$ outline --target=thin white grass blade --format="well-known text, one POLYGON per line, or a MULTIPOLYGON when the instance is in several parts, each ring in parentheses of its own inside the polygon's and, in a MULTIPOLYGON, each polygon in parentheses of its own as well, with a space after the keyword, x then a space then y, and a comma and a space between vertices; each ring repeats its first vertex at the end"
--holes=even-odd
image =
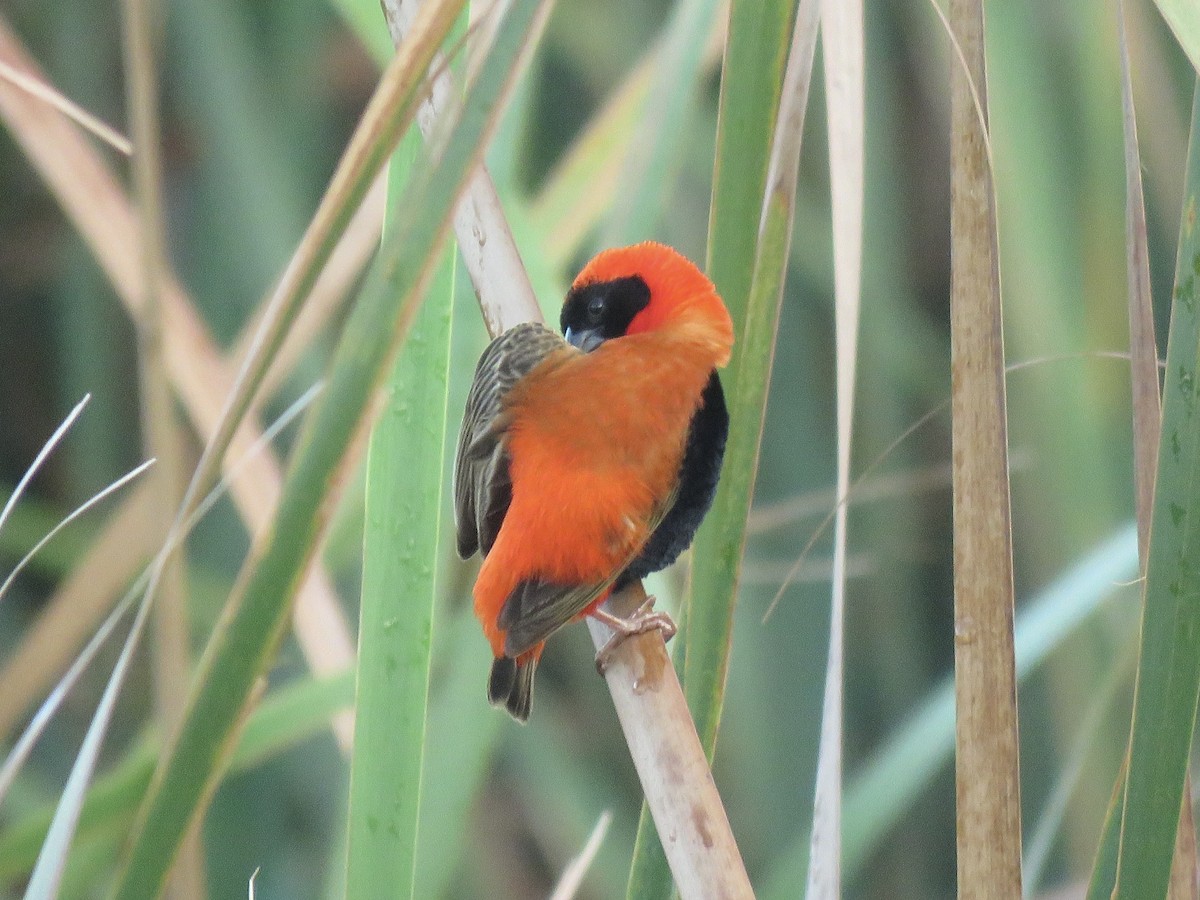
POLYGON ((581 851, 565 868, 549 900, 569 900, 576 896, 589 869, 605 839, 612 820, 612 811, 606 810, 601 814, 588 839, 581 851))
MULTIPOLYGON (((837 444, 837 493, 840 501, 849 492, 862 252, 864 145, 864 51, 862 0, 821 0, 821 23, 824 35, 824 66, 826 87, 831 178, 836 315, 837 444)), ((838 502, 835 517, 830 631, 807 887, 808 897, 840 897, 842 756, 844 672, 844 617, 846 574, 847 503, 838 502)))
MULTIPOLYGON (((120 620, 128 612, 139 593, 145 589, 150 573, 149 567, 139 575, 126 594, 100 626, 41 705, 19 738, 0 770, 0 803, 40 737, 64 700, 120 620)), ((269 426, 240 459, 226 469, 226 474, 201 502, 186 522, 176 543, 171 545, 172 550, 189 534, 198 522, 229 489, 231 485, 247 467, 252 457, 263 451, 278 434, 301 414, 320 393, 325 383, 317 382, 296 400, 269 426)))
POLYGON ((44 82, 0 60, 0 79, 5 80, 34 97, 51 106, 81 127, 126 156, 132 156, 132 146, 130 141, 110 126, 44 82))
MULTIPOLYGON (((1111 713, 1117 702, 1118 692, 1129 684, 1135 661, 1133 652, 1123 652, 1113 666, 1109 667, 1096 687, 1052 787, 1043 804, 1035 826, 1026 844, 1022 866, 1024 878, 1023 889, 1026 898, 1042 894, 1041 883, 1055 845, 1059 839, 1069 800, 1080 783, 1087 758, 1100 744, 1100 730, 1107 715, 1111 713)), ((1126 651, 1134 649, 1131 644, 1126 651)))
POLYGON ((144 571, 102 623, 40 706, 28 725, 24 730, 0 769, 0 804, 15 778, 27 760, 34 746, 84 670, 88 667, 119 621, 126 615, 145 584, 148 573, 144 571))
MULTIPOLYGON (((35 743, 69 691, 117 623, 129 608, 136 589, 132 590, 106 619, 41 706, 0 768, 0 802, 4 798, 16 775, 27 759, 35 743)), ((146 471, 156 461, 151 458, 106 487, 78 507, 55 526, 20 560, 0 587, 1 601, 14 580, 39 551, 65 527, 89 509, 146 471)))
POLYGON ((28 552, 13 569, 3 583, 0 583, 0 601, 2 601, 9 588, 17 576, 46 544, 47 544, 65 527, 88 510, 119 489, 140 475, 157 461, 154 459, 149 459, 113 482, 79 506, 59 522, 42 538, 28 552))
POLYGON ((152 594, 148 591, 143 594, 136 617, 114 668, 72 768, 46 838, 41 848, 25 894, 26 900, 51 900, 57 896, 77 823, 112 714, 113 709, 150 611, 152 594))
POLYGON ((0 527, 1 529, 26 488, 45 460, 81 413, 86 405, 90 400, 91 394, 86 394, 72 410, 43 446, 18 483, 15 489, 0 514, 0 527))
MULTIPOLYGON (((197 502, 189 515, 182 519, 177 516, 168 532, 163 548, 150 564, 142 604, 139 609, 138 618, 129 638, 135 645, 140 638, 140 624, 156 593, 168 557, 184 540, 192 528, 224 492, 231 480, 231 473, 241 470, 245 462, 269 443, 272 438, 319 394, 323 383, 319 382, 303 394, 260 438, 237 466, 231 467, 229 471, 208 494, 197 502)), ((186 496, 179 513, 190 508, 191 500, 186 496)), ((199 485, 194 476, 188 487, 189 494, 199 485)))
POLYGON ((320 392, 324 383, 318 383, 303 394, 269 427, 247 453, 203 499, 194 512, 173 535, 86 647, 36 715, 5 764, 0 785, 0 799, 52 716, 116 624, 140 594, 141 604, 74 764, 25 894, 26 900, 56 897, 79 816, 119 691, 150 611, 153 594, 150 586, 164 559, 185 539, 203 511, 207 511, 228 489, 230 482, 243 468, 248 459, 265 448, 274 437, 303 411, 320 392))

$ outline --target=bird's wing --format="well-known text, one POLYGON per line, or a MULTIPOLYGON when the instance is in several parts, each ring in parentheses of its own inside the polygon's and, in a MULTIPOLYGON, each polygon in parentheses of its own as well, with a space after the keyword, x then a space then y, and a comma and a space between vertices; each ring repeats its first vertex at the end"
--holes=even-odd
MULTIPOLYGON (((505 632, 505 656, 515 657, 524 653, 576 618, 608 591, 619 577, 644 548, 644 542, 632 548, 622 563, 605 579, 595 583, 566 585, 535 579, 525 580, 518 585, 506 600, 498 615, 497 626, 505 632)), ((677 485, 669 496, 655 506, 650 515, 646 535, 652 534, 675 502, 678 491, 677 485)))
POLYGON ((480 549, 485 556, 494 542, 511 500, 511 485, 505 439, 509 422, 504 406, 504 398, 515 384, 554 351, 569 347, 560 336, 538 323, 524 323, 507 331, 492 341, 480 358, 469 394, 457 448, 454 476, 454 505, 458 552, 464 560, 480 549))

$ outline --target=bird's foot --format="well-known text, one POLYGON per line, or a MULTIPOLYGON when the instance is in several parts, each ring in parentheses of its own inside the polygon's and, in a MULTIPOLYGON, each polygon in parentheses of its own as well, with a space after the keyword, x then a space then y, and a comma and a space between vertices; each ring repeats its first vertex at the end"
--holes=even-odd
POLYGON ((648 596, 644 603, 628 618, 621 618, 597 607, 590 615, 611 629, 614 633, 598 651, 595 658, 596 667, 599 674, 604 676, 612 654, 627 638, 653 631, 661 631, 664 642, 669 640, 676 634, 677 626, 667 613, 654 611, 654 596, 648 596))

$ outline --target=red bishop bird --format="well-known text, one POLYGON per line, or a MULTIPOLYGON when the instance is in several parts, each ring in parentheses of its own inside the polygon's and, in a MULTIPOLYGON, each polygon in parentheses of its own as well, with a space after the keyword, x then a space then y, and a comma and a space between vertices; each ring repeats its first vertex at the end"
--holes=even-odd
POLYGON ((516 326, 495 339, 481 356, 469 395, 457 451, 454 492, 458 553, 465 559, 480 550, 484 558, 474 589, 474 608, 495 656, 488 685, 488 699, 522 722, 529 717, 535 668, 547 638, 571 621, 593 614, 625 633, 659 625, 663 617, 643 613, 639 621, 623 624, 597 609, 612 591, 672 563, 689 545, 714 496, 728 432, 728 414, 716 369, 728 363, 733 342, 731 317, 713 285, 695 265, 669 247, 649 242, 600 252, 579 274, 566 296, 560 320, 565 338, 535 322, 516 326))

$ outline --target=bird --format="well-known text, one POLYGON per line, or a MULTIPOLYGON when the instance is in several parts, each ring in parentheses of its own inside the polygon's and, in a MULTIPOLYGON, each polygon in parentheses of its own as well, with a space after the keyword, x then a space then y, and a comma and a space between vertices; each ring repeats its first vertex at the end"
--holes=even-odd
MULTIPOLYGON (((668 616, 649 611, 653 598, 629 620, 617 619, 599 608, 612 592, 671 564, 690 544, 715 495, 730 423, 718 370, 729 362, 734 338, 731 316, 711 281, 686 257, 664 244, 648 242, 600 251, 579 273, 566 294, 560 320, 562 335, 539 323, 522 323, 497 336, 481 354, 468 396, 456 453, 453 488, 457 551, 464 560, 478 552, 484 557, 473 589, 474 609, 494 655, 486 694, 520 723, 530 717, 535 669, 547 639, 566 624, 593 614, 616 630, 617 639, 655 627, 674 633, 668 616)), ((606 647, 596 659, 601 671, 606 647)))

